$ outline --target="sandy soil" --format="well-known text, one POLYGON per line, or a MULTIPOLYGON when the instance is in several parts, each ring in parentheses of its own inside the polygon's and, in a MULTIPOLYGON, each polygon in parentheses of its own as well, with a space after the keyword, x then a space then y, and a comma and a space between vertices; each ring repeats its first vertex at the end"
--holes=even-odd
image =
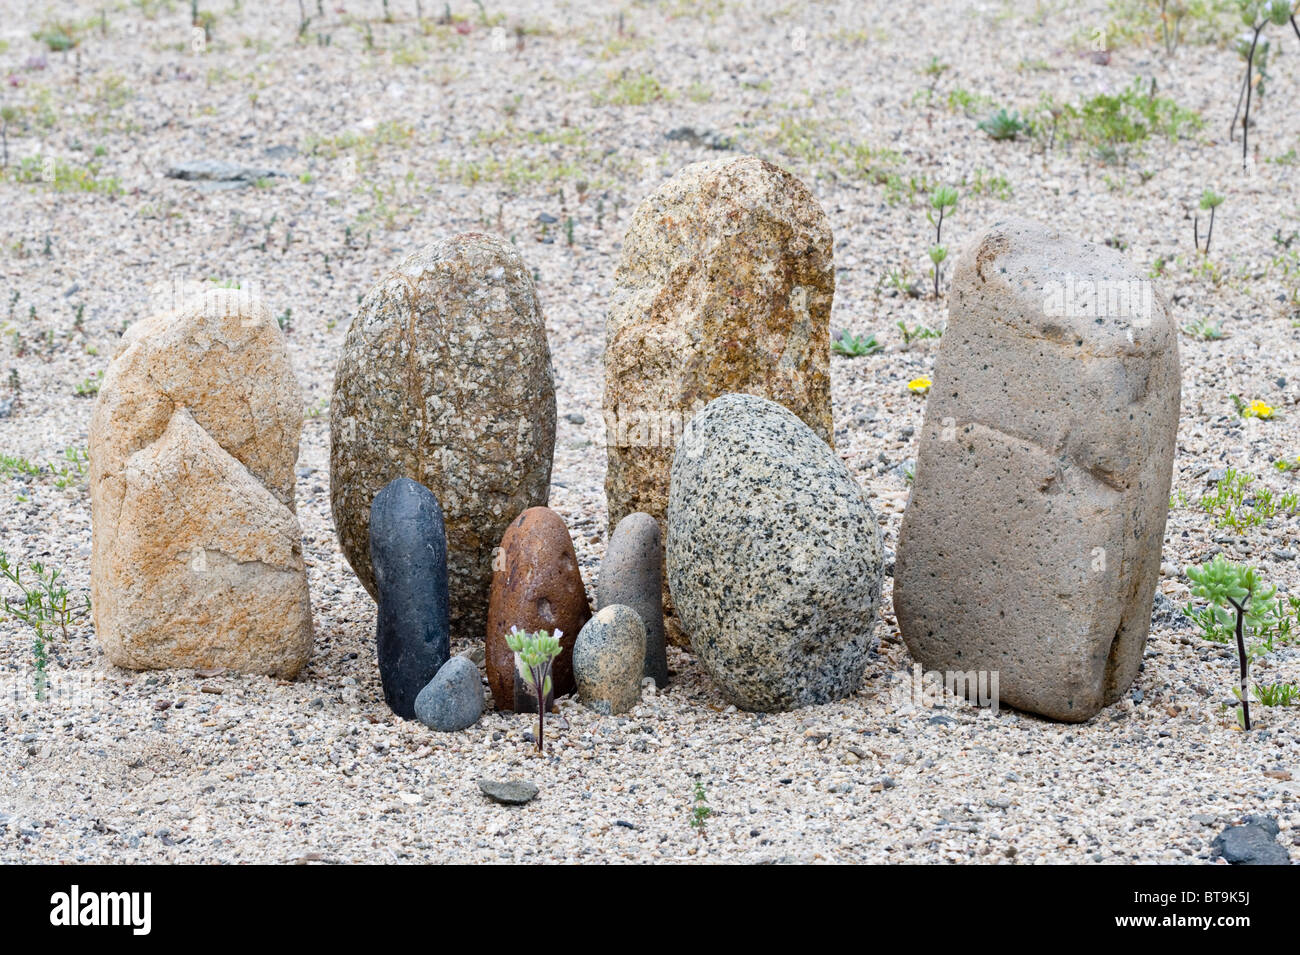
MULTIPOLYGON (((536 272, 554 355, 560 415, 551 504, 571 527, 590 588, 605 546, 604 453, 599 411, 604 311, 624 230, 635 204, 668 175, 728 144, 787 166, 812 186, 834 225, 838 273, 833 326, 876 335, 884 350, 832 362, 837 449, 873 499, 892 553, 925 402, 905 385, 931 368, 937 340, 904 341, 896 325, 942 327, 945 304, 929 296, 927 188, 948 183, 962 193, 943 236, 954 250, 985 221, 1025 214, 1124 249, 1142 271, 1157 270, 1181 322, 1219 324, 1223 339, 1183 336, 1183 408, 1171 509, 1160 591, 1180 605, 1188 599, 1183 567, 1220 551, 1253 563, 1282 590, 1297 593, 1297 516, 1277 516, 1243 534, 1220 528, 1194 505, 1224 467, 1242 468, 1279 493, 1300 487, 1275 461, 1299 456, 1300 112, 1300 39, 1274 27, 1266 90, 1252 126, 1250 171, 1227 136, 1243 64, 1217 24, 1196 24, 1173 56, 1119 12, 1098 3, 509 2, 439 3, 390 2, 305 3, 310 19, 300 32, 298 4, 198 4, 214 16, 210 38, 196 44, 187 3, 0 2, 0 104, 12 106, 0 220, 0 453, 44 465, 85 446, 92 400, 74 394, 110 360, 122 329, 196 284, 254 283, 287 327, 308 410, 297 484, 317 629, 314 659, 296 682, 107 668, 84 620, 52 644, 50 700, 31 697, 30 632, 13 619, 0 621, 0 861, 586 860, 1148 862, 1209 860, 1213 835, 1248 812, 1276 815, 1287 846, 1297 837, 1297 709, 1257 706, 1258 730, 1243 734, 1225 709, 1236 657, 1177 619, 1156 626, 1132 695, 1086 725, 1059 725, 1013 712, 919 706, 909 691, 912 662, 896 633, 886 578, 880 646, 859 694, 840 703, 776 716, 730 710, 686 652, 672 651, 673 684, 621 720, 569 705, 547 758, 532 755, 527 717, 490 713, 466 733, 441 737, 386 711, 373 660, 374 607, 339 554, 329 513, 327 406, 338 349, 359 296, 393 262, 434 237, 477 228, 511 236, 536 272), (1110 163, 1066 136, 994 141, 975 124, 1000 106, 1049 125, 1040 97, 1076 104, 1137 80, 1205 121, 1181 139, 1155 135, 1110 163), (208 158, 273 172, 229 190, 166 177, 171 165, 208 158), (517 776, 537 782, 541 796, 520 810, 488 803, 475 780, 517 776), (1223 193, 1208 258, 1194 252, 1192 213, 1206 187, 1223 193), (58 20, 80 44, 63 53, 32 37, 58 20), (689 826, 697 780, 712 811, 703 838, 689 826), (1275 407, 1271 420, 1238 417, 1229 394, 1275 407), (1105 30, 1109 55, 1094 55, 1095 30, 1105 30)), ((91 519, 84 481, 5 467, 0 480, 0 546, 15 559, 59 566, 76 595, 87 591, 91 519)), ((1300 653, 1282 646, 1257 664, 1259 682, 1300 681, 1300 653)))

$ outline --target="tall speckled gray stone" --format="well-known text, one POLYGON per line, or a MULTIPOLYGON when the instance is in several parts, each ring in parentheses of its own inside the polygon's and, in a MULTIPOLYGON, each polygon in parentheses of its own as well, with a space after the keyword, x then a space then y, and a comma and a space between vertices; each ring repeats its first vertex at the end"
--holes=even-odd
POLYGON ((666 687, 668 679, 662 598, 663 586, 663 543, 658 522, 651 515, 636 511, 619 522, 611 537, 600 569, 597 593, 597 609, 617 604, 628 606, 635 610, 644 625, 646 636, 644 675, 653 678, 659 688, 666 687))
POLYGON ((573 667, 580 701, 589 708, 608 715, 626 712, 639 702, 644 668, 646 633, 643 623, 636 611, 630 607, 614 604, 601 609, 584 625, 576 640, 573 653, 573 667))
POLYGON ((666 550, 668 579, 680 618, 701 664, 729 700, 747 710, 775 711, 828 702, 854 693, 860 686, 876 621, 882 566, 882 548, 878 527, 865 493, 833 451, 801 421, 782 406, 755 396, 730 394, 711 401, 686 427, 673 461, 669 493, 666 550))
POLYGON ((556 424, 555 395, 546 334, 530 272, 513 246, 495 235, 464 234, 430 245, 410 256, 372 288, 359 307, 347 335, 336 374, 331 406, 331 488, 333 515, 342 550, 368 592, 376 594, 366 543, 370 502, 378 490, 397 477, 407 476, 431 489, 442 506, 447 532, 452 636, 481 639, 485 622, 493 552, 508 524, 526 508, 547 503, 556 424))
POLYGON ((1180 374, 1176 327, 1160 294, 1119 254, 1027 220, 998 222, 974 238, 955 265, 948 324, 936 360, 910 500, 899 533, 893 597, 900 628, 911 654, 928 670, 998 671, 1001 703, 1063 721, 1085 721, 1122 695, 1138 672, 1149 627, 1163 539, 1179 412, 1180 374))

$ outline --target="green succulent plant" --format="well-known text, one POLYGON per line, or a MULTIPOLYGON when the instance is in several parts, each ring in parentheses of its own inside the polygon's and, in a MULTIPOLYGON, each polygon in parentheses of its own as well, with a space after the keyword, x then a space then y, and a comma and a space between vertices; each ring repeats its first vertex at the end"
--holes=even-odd
POLYGON ((848 357, 857 357, 869 355, 884 348, 884 346, 877 342, 874 334, 859 336, 854 335, 847 330, 843 330, 838 337, 832 339, 831 348, 834 353, 848 357))
POLYGON ((999 141, 1012 140, 1029 131, 1029 123, 1022 119, 1018 111, 1009 113, 1005 108, 1001 108, 977 124, 977 128, 985 132, 992 138, 999 141))
POLYGON ((532 691, 537 701, 538 719, 537 750, 542 753, 544 746, 544 716, 553 691, 553 685, 551 672, 553 663, 563 650, 560 641, 563 632, 557 629, 553 634, 545 630, 533 632, 521 631, 512 626, 510 633, 506 635, 506 644, 515 654, 519 670, 524 681, 532 691))
POLYGON ((1233 692, 1240 702, 1239 720, 1244 730, 1251 730, 1250 710, 1249 661, 1244 635, 1247 626, 1253 631, 1267 626, 1265 619, 1271 612, 1271 602, 1276 593, 1276 586, 1264 585, 1256 570, 1245 565, 1229 562, 1220 553, 1208 564, 1187 567, 1186 574, 1192 584, 1192 594, 1206 600, 1217 616, 1229 606, 1235 614, 1235 635, 1239 658, 1239 685, 1233 692))

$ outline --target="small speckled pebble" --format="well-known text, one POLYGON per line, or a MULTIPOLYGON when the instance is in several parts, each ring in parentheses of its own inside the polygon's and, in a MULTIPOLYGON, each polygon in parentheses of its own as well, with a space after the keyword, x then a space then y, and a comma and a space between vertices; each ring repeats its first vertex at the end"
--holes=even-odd
POLYGON ((581 701, 590 708, 607 715, 626 712, 639 702, 646 647, 646 630, 638 614, 631 607, 615 604, 601 609, 583 628, 574 647, 574 671, 581 701))

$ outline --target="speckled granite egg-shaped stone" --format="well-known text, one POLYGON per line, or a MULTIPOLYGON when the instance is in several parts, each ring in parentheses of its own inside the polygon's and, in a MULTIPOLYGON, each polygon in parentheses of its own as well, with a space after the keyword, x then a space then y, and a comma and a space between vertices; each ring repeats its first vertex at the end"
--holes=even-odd
POLYGON ((378 491, 397 477, 409 477, 431 490, 441 504, 447 533, 451 626, 453 639, 480 638, 485 621, 494 549, 507 525, 526 508, 547 502, 556 424, 554 385, 546 334, 531 274, 514 247, 499 237, 470 233, 434 243, 411 255, 373 287, 359 307, 344 342, 331 399, 331 502, 341 549, 371 596, 377 592, 367 546, 370 503, 378 491))
POLYGON ((573 652, 573 666, 580 701, 593 710, 608 715, 626 712, 639 702, 646 646, 646 630, 640 617, 635 610, 625 605, 611 604, 598 611, 587 623, 579 634, 573 652))
POLYGON ((712 401, 686 426, 672 465, 667 520, 667 574, 681 622, 701 663, 727 699, 747 710, 778 711, 835 700, 856 692, 861 682, 876 621, 883 557, 879 530, 865 493, 833 451, 797 417, 778 404, 752 395, 728 394, 712 401))
POLYGON ((592 614, 570 534, 562 518, 547 507, 534 507, 521 514, 505 531, 492 580, 485 636, 486 668, 497 710, 536 713, 536 700, 532 690, 522 681, 505 638, 512 628, 530 632, 539 630, 560 631, 561 653, 552 664, 553 699, 573 692, 572 648, 579 632, 592 614))

